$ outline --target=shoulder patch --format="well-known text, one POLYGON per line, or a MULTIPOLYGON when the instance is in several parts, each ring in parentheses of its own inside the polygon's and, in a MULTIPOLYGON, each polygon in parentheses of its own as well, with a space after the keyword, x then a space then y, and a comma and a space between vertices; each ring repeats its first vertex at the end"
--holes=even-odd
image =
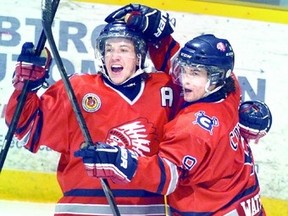
POLYGON ((96 111, 100 109, 101 105, 101 101, 99 97, 95 94, 93 93, 88 93, 83 97, 82 101, 82 105, 83 109, 87 112, 90 112, 91 113, 96 111))
POLYGON ((196 113, 195 112, 196 120, 192 123, 194 124, 198 124, 199 126, 207 131, 209 131, 210 135, 214 134, 213 133, 213 128, 219 126, 219 120, 215 117, 209 117, 207 114, 206 116, 204 111, 200 111, 196 113))

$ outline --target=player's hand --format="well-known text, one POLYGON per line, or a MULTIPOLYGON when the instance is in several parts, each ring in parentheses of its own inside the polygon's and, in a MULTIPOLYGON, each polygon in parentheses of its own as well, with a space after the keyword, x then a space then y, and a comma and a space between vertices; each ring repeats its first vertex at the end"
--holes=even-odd
POLYGON ((271 127, 272 123, 272 116, 271 112, 269 108, 265 103, 261 101, 256 100, 254 101, 246 101, 242 103, 241 104, 239 108, 239 121, 240 133, 242 137, 249 141, 250 140, 254 140, 256 144, 257 142, 258 144, 259 139, 266 135, 269 131, 271 127))
POLYGON ((16 66, 12 81, 14 88, 18 90, 22 90, 25 80, 29 80, 28 91, 36 91, 43 86, 43 84, 49 76, 49 69, 51 62, 51 56, 50 51, 46 48, 43 49, 40 56, 36 56, 35 51, 34 44, 30 42, 27 42, 23 44, 21 52, 18 57, 16 66))
POLYGON ((113 12, 106 17, 105 21, 109 23, 117 20, 124 20, 127 24, 127 26, 137 31, 141 31, 149 42, 158 42, 163 38, 173 33, 175 28, 176 22, 175 18, 170 18, 169 14, 161 11, 157 9, 151 8, 147 6, 138 4, 129 4, 113 12))
POLYGON ((86 170, 89 176, 93 177, 104 178, 109 178, 115 183, 126 183, 130 182, 136 172, 137 166, 138 161, 136 153, 132 151, 125 148, 121 148, 117 146, 111 146, 107 144, 98 141, 95 145, 91 145, 83 144, 80 150, 76 151, 74 154, 75 157, 81 157, 83 161, 86 170))

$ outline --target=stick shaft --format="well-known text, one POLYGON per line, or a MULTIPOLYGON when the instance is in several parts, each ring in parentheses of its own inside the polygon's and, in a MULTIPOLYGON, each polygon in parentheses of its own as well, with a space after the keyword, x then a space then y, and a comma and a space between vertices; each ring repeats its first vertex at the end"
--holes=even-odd
MULTIPOLYGON (((29 80, 24 81, 24 85, 20 95, 18 101, 15 111, 12 118, 11 122, 4 140, 0 154, 0 174, 1 172, 5 162, 12 140, 17 127, 21 114, 26 101, 28 90, 29 80)), ((44 30, 43 31, 42 29, 41 34, 36 47, 35 54, 39 56, 45 45, 47 39, 44 30)), ((51 18, 52 18, 51 22, 52 22, 55 16, 60 0, 54 0, 51 7, 51 18)))
MULTIPOLYGON (((51 0, 45 0, 45 5, 42 5, 42 22, 43 28, 50 46, 54 59, 57 65, 59 71, 67 93, 69 99, 72 107, 75 114, 86 143, 92 145, 93 141, 90 134, 87 126, 76 97, 65 68, 54 39, 51 26, 51 0)), ((120 212, 116 203, 112 192, 106 179, 100 179, 102 187, 108 202, 114 215, 116 216, 120 216, 120 212)))

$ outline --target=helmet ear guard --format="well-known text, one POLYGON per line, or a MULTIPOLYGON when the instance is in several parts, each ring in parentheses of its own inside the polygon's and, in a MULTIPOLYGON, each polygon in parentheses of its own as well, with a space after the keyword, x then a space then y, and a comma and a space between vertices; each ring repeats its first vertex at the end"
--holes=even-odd
POLYGON ((248 101, 241 103, 240 107, 239 108, 239 121, 240 133, 242 137, 248 140, 255 140, 256 144, 258 142, 260 138, 264 137, 269 131, 271 127, 272 123, 272 115, 270 110, 268 106, 263 102, 256 100, 254 101, 248 101))

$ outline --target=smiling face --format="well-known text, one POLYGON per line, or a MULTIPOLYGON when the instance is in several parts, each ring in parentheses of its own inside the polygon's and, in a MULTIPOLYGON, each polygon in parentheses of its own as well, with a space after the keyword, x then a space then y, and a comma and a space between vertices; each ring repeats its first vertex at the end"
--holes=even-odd
POLYGON ((108 75, 113 83, 117 85, 122 83, 128 79, 136 72, 138 63, 138 60, 134 45, 134 44, 131 40, 123 38, 110 38, 105 41, 104 62, 108 75))

